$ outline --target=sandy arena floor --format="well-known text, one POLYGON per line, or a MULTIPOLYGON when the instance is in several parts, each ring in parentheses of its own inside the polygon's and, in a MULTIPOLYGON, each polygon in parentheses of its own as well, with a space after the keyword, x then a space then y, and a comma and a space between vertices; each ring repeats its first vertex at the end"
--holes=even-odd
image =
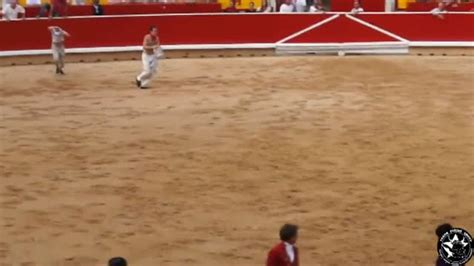
POLYGON ((437 255, 434 227, 446 221, 474 233, 474 96, 473 57, 274 57, 270 58, 180 59, 162 61, 159 79, 150 90, 137 90, 131 82, 140 68, 140 62, 126 62, 68 65, 66 77, 55 77, 52 66, 31 66, 0 68, 1 106, 0 265, 41 266, 104 265, 108 257, 120 255, 129 258, 131 266, 172 266, 191 265, 214 266, 263 266, 268 249, 278 241, 278 228, 287 221, 300 225, 301 266, 332 265, 432 265, 437 255))

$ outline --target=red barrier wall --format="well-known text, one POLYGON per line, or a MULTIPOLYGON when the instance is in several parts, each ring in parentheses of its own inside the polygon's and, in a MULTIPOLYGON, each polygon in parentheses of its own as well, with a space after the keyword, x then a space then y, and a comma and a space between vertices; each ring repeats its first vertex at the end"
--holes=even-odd
MULTIPOLYGON (((163 44, 235 44, 258 43, 274 43, 331 16, 330 14, 277 14, 189 15, 160 15, 117 17, 92 17, 60 19, 35 19, 10 22, 0 21, 0 51, 46 49, 50 48, 50 35, 46 27, 53 25, 59 25, 73 35, 67 42, 67 47, 74 48, 128 46, 141 45, 142 38, 150 25, 158 25, 160 32, 160 37, 163 44)), ((371 23, 411 41, 474 41, 474 14, 447 14, 444 21, 429 14, 372 14, 358 15, 357 17, 371 23)), ((373 30, 368 31, 359 24, 345 18, 341 14, 339 18, 321 26, 319 34, 310 38, 311 43, 323 41, 328 42, 363 41, 384 41, 389 39, 375 35, 373 30)))
POLYGON ((0 32, 9 38, 0 40, 0 50, 11 50, 44 49, 50 47, 50 35, 46 28, 51 25, 57 25, 69 32, 72 36, 68 41, 67 46, 72 48, 79 47, 135 46, 140 44, 150 25, 158 25, 162 44, 221 44, 244 43, 273 43, 328 17, 328 15, 305 15, 296 17, 292 15, 276 14, 278 15, 211 15, 181 16, 151 16, 95 18, 46 19, 9 22, 0 22, 0 32))
POLYGON ((357 17, 372 24, 382 28, 411 41, 474 41, 474 14, 455 14, 451 13, 444 16, 444 20, 430 14, 414 14, 406 15, 394 14, 378 15, 362 14, 357 17))
MULTIPOLYGON (((222 12, 221 5, 217 3, 202 4, 198 3, 194 4, 128 4, 124 5, 120 4, 114 5, 103 5, 105 15, 114 15, 137 14, 173 13, 203 13, 222 12)), ((92 6, 68 6, 68 16, 88 16, 92 15, 92 6)), ((36 17, 39 13, 40 7, 26 7, 26 13, 27 17, 36 17)))
POLYGON ((387 42, 398 41, 398 40, 387 35, 374 30, 359 23, 349 19, 342 15, 330 23, 325 24, 312 30, 293 38, 285 43, 331 43, 338 42, 336 43, 349 42, 387 42))

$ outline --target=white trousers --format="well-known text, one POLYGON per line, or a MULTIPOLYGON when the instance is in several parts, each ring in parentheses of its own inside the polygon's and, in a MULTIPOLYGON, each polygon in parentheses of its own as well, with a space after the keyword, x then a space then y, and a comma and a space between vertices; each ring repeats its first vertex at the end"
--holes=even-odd
POLYGON ((142 54, 143 71, 137 76, 138 81, 139 79, 142 87, 146 87, 149 83, 151 80, 152 76, 156 73, 158 66, 158 60, 155 54, 150 55, 144 52, 142 54))
POLYGON ((52 46, 52 50, 53 60, 56 61, 54 62, 60 66, 58 67, 62 67, 64 66, 64 62, 65 50, 63 45, 59 45, 53 44, 52 46))

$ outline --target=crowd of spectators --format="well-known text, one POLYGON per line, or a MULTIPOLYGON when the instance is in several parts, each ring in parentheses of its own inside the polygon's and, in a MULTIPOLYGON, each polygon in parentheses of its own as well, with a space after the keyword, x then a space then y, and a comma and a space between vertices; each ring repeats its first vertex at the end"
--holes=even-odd
MULTIPOLYGON (((224 10, 227 12, 261 12, 265 13, 272 12, 287 13, 300 12, 323 13, 329 11, 329 8, 325 7, 321 0, 285 0, 281 5, 277 7, 276 1, 268 0, 264 0, 261 7, 256 8, 254 2, 249 2, 249 9, 238 9, 233 1, 231 1, 229 6, 224 10)), ((353 8, 351 11, 352 14, 356 14, 360 13, 364 11, 359 1, 360 0, 355 0, 353 8)))
POLYGON ((5 4, 0 12, 0 15, 2 15, 3 19, 8 21, 13 20, 24 19, 25 17, 25 13, 26 13, 24 8, 18 4, 16 0, 12 0, 8 3, 5 3, 5 4))
MULTIPOLYGON (((299 12, 323 13, 331 10, 328 6, 323 4, 322 0, 284 0, 280 2, 282 0, 263 0, 261 6, 257 6, 254 1, 250 1, 247 8, 237 7, 236 0, 231 0, 229 6, 223 10, 226 12, 247 12, 252 13, 261 12, 265 13, 272 12, 288 13, 299 12)), ((50 0, 50 3, 41 4, 41 0, 27 0, 27 5, 41 6, 38 17, 67 17, 68 11, 69 0, 50 0)), ((16 0, 4 0, 0 15, 3 19, 8 21, 21 19, 25 19, 25 8, 19 5, 16 0)), ((426 0, 429 1, 438 1, 437 7, 431 10, 432 14, 440 18, 444 18, 443 14, 447 12, 447 8, 452 7, 457 7, 461 0, 426 0)), ((92 0, 91 15, 104 15, 104 9, 98 0, 92 0)), ((362 6, 360 0, 355 0, 351 12, 353 14, 358 14, 365 11, 362 6)), ((85 4, 85 0, 74 0, 75 5, 80 5, 85 4)))
MULTIPOLYGON (((39 13, 37 17, 67 17, 68 13, 68 7, 69 5, 68 0, 51 0, 50 3, 41 4, 41 1, 37 0, 32 0, 27 3, 36 6, 40 6, 39 13)), ((0 17, 7 21, 23 19, 26 17, 26 13, 25 8, 18 4, 17 0, 4 0, 2 6, 0 10, 0 17)), ((104 15, 104 9, 98 0, 92 0, 91 15, 104 15)))
MULTIPOLYGON (((225 11, 232 12, 278 12, 282 13, 301 12, 306 12, 321 13, 331 11, 328 5, 323 4, 321 0, 284 0, 279 6, 275 0, 263 0, 262 7, 250 10, 243 9, 239 9, 235 7, 235 2, 233 2, 237 0, 232 0, 231 6, 232 7, 225 11)), ((432 10, 433 13, 442 17, 442 13, 446 12, 448 7, 457 7, 462 2, 467 3, 474 0, 418 0, 428 3, 439 3, 438 7, 432 10)), ((361 0, 354 0, 353 7, 350 12, 353 14, 358 14, 364 12, 364 8, 362 6, 361 0)), ((255 6, 254 2, 251 2, 252 7, 256 7, 255 6)))

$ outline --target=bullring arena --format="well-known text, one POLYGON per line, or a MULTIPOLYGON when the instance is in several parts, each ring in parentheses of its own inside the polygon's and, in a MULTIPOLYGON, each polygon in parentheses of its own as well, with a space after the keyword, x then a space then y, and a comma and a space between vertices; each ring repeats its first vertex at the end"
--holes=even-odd
POLYGON ((283 223, 296 223, 301 228, 299 237, 300 265, 433 265, 437 257, 435 227, 445 221, 474 233, 473 178, 473 61, 472 54, 473 28, 459 26, 473 21, 472 13, 449 14, 443 22, 429 14, 370 14, 358 16, 366 25, 341 13, 319 15, 154 15, 122 17, 28 20, 10 25, 0 22, 0 32, 13 32, 28 26, 36 42, 27 42, 23 36, 12 36, 13 42, 0 42, 1 127, 0 266, 104 265, 109 257, 125 256, 131 265, 175 265, 238 266, 264 265, 268 250, 278 241, 278 230, 283 223), (149 24, 157 24, 167 59, 160 60, 159 73, 148 90, 138 90, 132 81, 141 68, 139 45, 149 24), (71 33, 65 76, 54 76, 48 51, 49 35, 39 30, 57 23, 71 33), (215 35, 198 29, 220 20, 226 23, 271 23, 289 22, 273 31, 260 34, 254 28, 215 35), (399 26, 400 21, 417 24, 405 32, 399 26), (116 27, 118 20, 133 29, 116 27))

